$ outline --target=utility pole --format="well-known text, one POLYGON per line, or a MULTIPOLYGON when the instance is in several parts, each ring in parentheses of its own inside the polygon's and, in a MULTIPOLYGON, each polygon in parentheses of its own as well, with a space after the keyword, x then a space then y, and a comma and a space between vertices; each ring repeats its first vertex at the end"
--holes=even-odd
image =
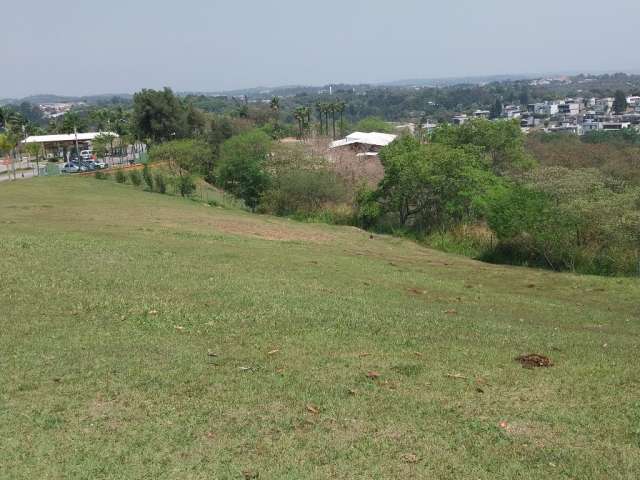
POLYGON ((76 156, 79 163, 79 154, 78 139, 77 132, 77 128, 74 124, 75 145, 76 147, 76 156))

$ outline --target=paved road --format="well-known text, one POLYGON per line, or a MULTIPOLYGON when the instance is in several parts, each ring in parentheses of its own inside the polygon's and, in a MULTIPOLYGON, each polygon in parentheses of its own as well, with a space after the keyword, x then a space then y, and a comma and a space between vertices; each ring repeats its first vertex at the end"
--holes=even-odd
MULTIPOLYGON (((35 167, 28 170, 16 170, 15 177, 16 180, 31 178, 35 175, 35 167)), ((12 171, 9 172, 3 169, 4 170, 0 170, 0 182, 7 181, 14 181, 14 176, 12 171)))

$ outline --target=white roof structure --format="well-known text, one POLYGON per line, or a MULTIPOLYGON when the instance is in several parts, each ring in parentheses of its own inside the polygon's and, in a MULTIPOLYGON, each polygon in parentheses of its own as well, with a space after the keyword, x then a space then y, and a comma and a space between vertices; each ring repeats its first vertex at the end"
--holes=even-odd
POLYGON ((361 132, 354 132, 343 139, 332 142, 330 148, 336 148, 354 144, 362 144, 382 147, 387 145, 394 141, 397 137, 397 135, 374 132, 367 133, 361 132))
POLYGON ((36 136, 31 136, 25 139, 22 143, 50 143, 63 142, 84 141, 92 141, 97 137, 102 135, 107 136, 119 137, 116 133, 110 132, 88 132, 90 133, 64 134, 60 134, 36 136))

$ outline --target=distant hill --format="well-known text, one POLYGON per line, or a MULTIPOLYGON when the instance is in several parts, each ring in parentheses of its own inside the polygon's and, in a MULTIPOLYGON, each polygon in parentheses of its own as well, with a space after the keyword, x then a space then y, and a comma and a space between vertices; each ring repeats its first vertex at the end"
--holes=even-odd
POLYGON ((388 86, 405 87, 413 86, 424 87, 431 86, 435 87, 442 86, 450 86, 464 84, 483 84, 497 82, 523 80, 536 78, 536 75, 513 75, 508 75, 475 76, 467 77, 451 77, 428 79, 409 79, 378 83, 379 86, 388 86))
POLYGON ((131 94, 101 94, 85 96, 66 96, 51 94, 38 94, 16 99, 14 98, 0 99, 0 104, 18 104, 23 102, 27 102, 31 104, 58 103, 84 102, 91 104, 98 104, 109 100, 115 97, 127 100, 129 100, 134 96, 131 94))

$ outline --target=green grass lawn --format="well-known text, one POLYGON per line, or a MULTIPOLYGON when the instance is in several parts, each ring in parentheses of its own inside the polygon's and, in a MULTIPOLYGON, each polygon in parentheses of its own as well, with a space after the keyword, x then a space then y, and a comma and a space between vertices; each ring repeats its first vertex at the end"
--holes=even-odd
POLYGON ((426 249, 403 239, 371 235, 353 228, 303 224, 145 192, 124 185, 87 178, 57 177, 0 184, 0 478, 241 479, 259 475, 259 479, 549 479, 637 479, 640 475, 640 290, 638 280, 580 276, 486 264, 426 249), (552 368, 525 369, 513 359, 525 353, 545 354, 555 362, 552 368))

